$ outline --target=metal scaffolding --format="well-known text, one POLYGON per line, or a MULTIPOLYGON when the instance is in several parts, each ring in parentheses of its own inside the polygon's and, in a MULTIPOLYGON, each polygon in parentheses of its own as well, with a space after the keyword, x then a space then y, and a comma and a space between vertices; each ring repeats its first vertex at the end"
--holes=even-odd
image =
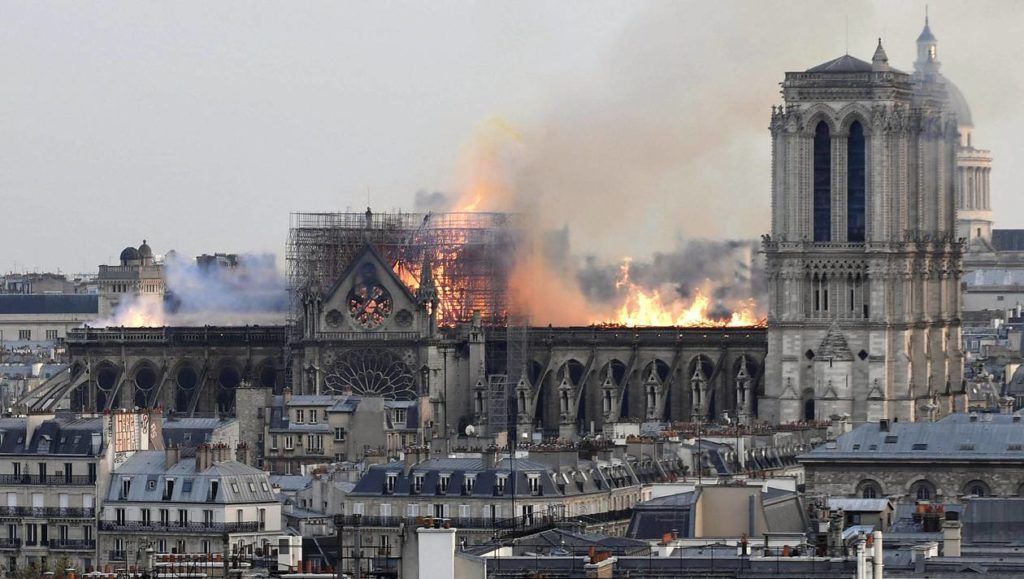
POLYGON ((418 289, 424 264, 430 265, 438 299, 438 324, 449 325, 470 320, 475 310, 479 310, 486 325, 504 325, 508 311, 508 280, 514 254, 515 235, 512 215, 501 213, 373 213, 369 209, 364 213, 292 213, 287 250, 289 285, 293 320, 302 314, 298 297, 302 291, 314 288, 325 290, 333 285, 359 251, 368 243, 375 247, 399 276, 414 292, 418 289))

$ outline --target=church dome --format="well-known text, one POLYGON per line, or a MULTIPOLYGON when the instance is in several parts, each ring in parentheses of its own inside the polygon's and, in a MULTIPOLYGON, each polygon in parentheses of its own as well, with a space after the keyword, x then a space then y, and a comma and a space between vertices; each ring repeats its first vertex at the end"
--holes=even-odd
POLYGON ((959 126, 973 127, 973 122, 970 109, 966 99, 963 94, 957 86, 947 78, 943 77, 952 110, 957 116, 959 126))
POLYGON ((129 246, 122 251, 120 255, 120 260, 123 262, 138 260, 140 259, 139 251, 136 248, 129 246))
POLYGON ((153 253, 150 247, 146 242, 146 240, 144 240, 142 245, 138 249, 138 254, 140 258, 149 258, 153 257, 153 253))

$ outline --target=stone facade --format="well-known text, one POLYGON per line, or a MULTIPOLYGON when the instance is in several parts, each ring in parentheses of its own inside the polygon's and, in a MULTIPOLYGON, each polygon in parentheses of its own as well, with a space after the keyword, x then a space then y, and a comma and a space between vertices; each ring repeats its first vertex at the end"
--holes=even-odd
POLYGON ((892 498, 897 501, 926 500, 944 502, 955 502, 966 496, 1021 496, 1024 491, 1024 431, 1019 415, 952 414, 936 422, 911 423, 882 421, 862 425, 798 457, 805 470, 806 492, 810 495, 837 496, 856 496, 864 498, 892 498))
POLYGON ((958 501, 960 497, 971 494, 969 486, 981 482, 986 496, 1000 496, 1005 497, 1024 496, 1024 465, 1008 465, 1004 463, 987 463, 983 461, 951 461, 946 462, 924 461, 911 463, 905 462, 894 464, 890 462, 850 463, 830 465, 805 465, 807 494, 831 496, 862 496, 865 487, 874 484, 878 491, 877 496, 913 501, 919 498, 916 491, 922 484, 935 490, 926 500, 941 502, 958 501))
POLYGON ((772 111, 772 233, 763 237, 769 281, 769 342, 764 397, 760 404, 760 417, 774 423, 848 415, 856 422, 893 418, 907 421, 950 412, 954 393, 962 389, 963 371, 960 332, 961 243, 956 236, 958 121, 943 80, 935 72, 928 37, 918 43, 925 58, 913 76, 890 67, 880 42, 871 63, 847 55, 803 72, 788 72, 783 86, 784 104, 772 111))

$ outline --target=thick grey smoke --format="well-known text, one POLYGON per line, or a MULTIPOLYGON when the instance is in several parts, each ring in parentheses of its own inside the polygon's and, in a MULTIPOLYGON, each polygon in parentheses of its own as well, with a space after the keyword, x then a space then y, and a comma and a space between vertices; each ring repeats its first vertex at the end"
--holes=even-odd
POLYGON ((450 196, 442 192, 438 191, 429 192, 429 191, 422 190, 416 192, 414 198, 414 211, 423 213, 432 212, 443 212, 448 210, 452 207, 453 201, 450 196))
POLYGON ((167 325, 222 325, 245 324, 277 324, 284 323, 288 305, 286 280, 276 266, 275 255, 239 255, 235 263, 202 263, 173 255, 165 261, 167 292, 165 303, 167 325))

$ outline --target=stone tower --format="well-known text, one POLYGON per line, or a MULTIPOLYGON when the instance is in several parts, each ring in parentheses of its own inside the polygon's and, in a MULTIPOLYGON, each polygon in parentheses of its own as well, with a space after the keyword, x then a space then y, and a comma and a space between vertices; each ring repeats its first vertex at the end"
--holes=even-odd
POLYGON ((788 72, 782 85, 784 105, 773 108, 770 127, 772 138, 772 229, 763 242, 769 277, 769 348, 765 371, 765 394, 758 407, 759 418, 783 423, 848 414, 855 422, 895 417, 905 421, 950 411, 962 387, 962 355, 960 347, 960 296, 961 244, 956 235, 958 124, 944 80, 936 74, 908 74, 890 67, 880 40, 870 63, 845 55, 802 72, 788 72))

